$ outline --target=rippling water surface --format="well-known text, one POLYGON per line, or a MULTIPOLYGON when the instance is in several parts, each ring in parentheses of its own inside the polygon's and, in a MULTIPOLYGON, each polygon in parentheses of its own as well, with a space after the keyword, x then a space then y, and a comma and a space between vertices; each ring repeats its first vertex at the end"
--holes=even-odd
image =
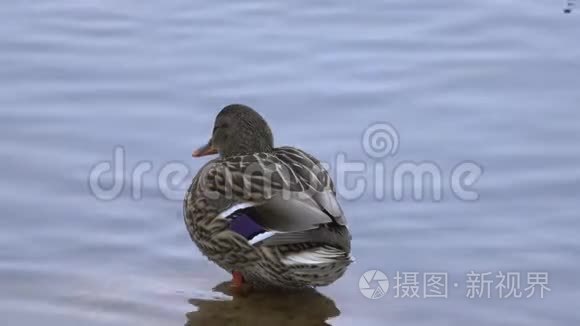
POLYGON ((62 0, 5 2, 0 7, 0 314, 5 325, 219 325, 223 324, 370 325, 578 325, 580 230, 580 75, 579 12, 563 15, 564 1, 367 1, 363 2, 297 1, 285 3, 257 0, 243 2, 62 0), (355 200, 341 199, 352 228, 355 263, 341 280, 319 291, 280 296, 257 294, 233 300, 224 283, 230 276, 205 260, 192 244, 182 222, 180 198, 188 182, 160 189, 157 178, 168 162, 184 162, 193 174, 205 160, 191 160, 190 151, 208 138, 216 112, 233 101, 249 104, 262 113, 274 128, 276 143, 300 146, 333 166, 337 154, 344 153, 349 161, 361 160, 370 168, 363 175, 370 181, 377 163, 387 166, 386 181, 397 163, 427 161, 439 165, 443 175, 442 201, 391 198, 397 186, 386 185, 384 198, 377 200, 371 187, 355 200), (527 272, 549 272, 549 292, 543 297, 499 299, 467 298, 466 274, 470 272, 521 272, 523 289, 527 272), (92 166, 111 159, 116 146, 124 148, 125 191, 113 201, 99 200, 92 195, 87 181, 92 166), (396 298, 395 272, 418 272, 421 285, 424 272, 448 272, 448 299, 396 298), (378 161, 366 155, 360 141, 366 127, 382 120, 390 123, 398 132, 400 142, 397 154, 378 161), (463 161, 474 161, 485 169, 475 186, 480 200, 469 202, 459 200, 448 187, 452 168, 463 161), (384 297, 370 301, 359 292, 359 277, 372 268, 388 274, 392 286, 384 297), (131 170, 140 162, 150 162, 153 169, 144 176, 141 199, 133 199, 131 170))

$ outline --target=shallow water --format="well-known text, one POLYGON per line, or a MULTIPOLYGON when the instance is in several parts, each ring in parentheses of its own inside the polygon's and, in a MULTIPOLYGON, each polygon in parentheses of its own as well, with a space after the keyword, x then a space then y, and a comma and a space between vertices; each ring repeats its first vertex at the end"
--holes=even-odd
POLYGON ((295 1, 288 5, 256 0, 242 3, 185 1, 146 3, 139 1, 64 1, 4 2, 0 10, 0 222, 0 316, 5 325, 178 325, 239 324, 424 325, 574 325, 580 321, 575 301, 579 297, 580 219, 579 45, 580 12, 562 13, 566 2, 442 1, 423 3, 404 1, 367 1, 363 4, 322 1, 295 1), (249 104, 262 113, 273 127, 277 144, 300 146, 328 163, 336 176, 336 156, 367 163, 366 180, 375 180, 374 167, 384 163, 386 181, 400 162, 432 162, 442 171, 442 201, 392 198, 400 185, 385 183, 385 196, 378 201, 371 186, 353 200, 345 187, 341 202, 351 224, 355 262, 339 282, 315 292, 279 295, 257 293, 233 299, 224 283, 230 276, 206 260, 191 243, 182 221, 180 198, 187 183, 161 187, 157 179, 169 162, 183 162, 193 174, 205 160, 191 160, 190 151, 208 138, 216 112, 233 101, 249 104), (468 272, 521 272, 523 290, 527 272, 547 272, 550 290, 543 297, 499 299, 494 288, 492 298, 468 298, 468 272), (88 180, 91 169, 101 161, 111 161, 117 145, 125 150, 124 190, 113 200, 99 200, 91 191, 88 180), (396 298, 394 277, 397 271, 418 273, 447 272, 448 298, 396 298), (377 160, 365 154, 361 141, 365 128, 377 122, 390 122, 399 137, 399 151, 377 160), (472 188, 480 195, 478 201, 461 201, 449 188, 452 168, 468 160, 483 168, 483 174, 472 188), (375 268, 387 274, 392 285, 384 297, 370 301, 359 292, 359 277, 375 268), (152 170, 145 174, 141 199, 133 199, 133 168, 151 162, 152 170))

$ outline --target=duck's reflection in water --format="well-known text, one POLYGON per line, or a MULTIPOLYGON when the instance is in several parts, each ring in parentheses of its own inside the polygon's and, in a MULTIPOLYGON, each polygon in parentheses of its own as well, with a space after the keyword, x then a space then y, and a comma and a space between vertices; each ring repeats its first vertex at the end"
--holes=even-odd
POLYGON ((288 292, 259 291, 251 292, 245 295, 233 295, 229 288, 230 282, 225 282, 215 287, 214 290, 233 297, 229 300, 190 299, 189 301, 192 305, 196 306, 198 310, 186 314, 187 320, 186 326, 212 325, 250 325, 254 326, 267 325, 279 326, 286 325, 328 325, 327 320, 340 314, 340 312, 332 300, 313 289, 288 292))

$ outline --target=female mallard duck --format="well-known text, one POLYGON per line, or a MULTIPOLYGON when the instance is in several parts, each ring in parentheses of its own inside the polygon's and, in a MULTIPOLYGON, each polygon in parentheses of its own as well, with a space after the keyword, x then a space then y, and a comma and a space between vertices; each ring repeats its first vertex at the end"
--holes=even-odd
POLYGON ((296 288, 328 285, 341 277, 352 260, 350 254, 350 236, 343 213, 336 199, 336 193, 330 176, 317 159, 301 150, 290 147, 274 147, 272 133, 266 121, 255 111, 247 106, 235 104, 226 107, 218 114, 210 142, 193 152, 194 158, 215 153, 220 155, 203 166, 193 180, 184 200, 184 215, 187 228, 193 241, 210 260, 233 274, 233 285, 239 287, 244 282, 257 286, 296 288))

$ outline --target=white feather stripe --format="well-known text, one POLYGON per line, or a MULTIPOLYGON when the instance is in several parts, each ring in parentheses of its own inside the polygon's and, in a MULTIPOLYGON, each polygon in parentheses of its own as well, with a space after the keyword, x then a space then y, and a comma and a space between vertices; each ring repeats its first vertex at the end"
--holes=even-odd
POLYGON ((334 262, 339 258, 344 257, 345 253, 342 251, 336 249, 326 248, 316 248, 314 249, 308 250, 297 253, 287 255, 286 257, 282 259, 282 263, 287 265, 320 264, 330 263, 334 262))
POLYGON ((248 242, 252 245, 253 245, 270 237, 274 235, 279 232, 273 231, 266 231, 255 236, 251 239, 248 240, 248 242))
POLYGON ((250 202, 243 202, 232 206, 219 214, 215 217, 224 219, 231 215, 235 212, 239 210, 254 206, 256 205, 256 203, 250 202))

